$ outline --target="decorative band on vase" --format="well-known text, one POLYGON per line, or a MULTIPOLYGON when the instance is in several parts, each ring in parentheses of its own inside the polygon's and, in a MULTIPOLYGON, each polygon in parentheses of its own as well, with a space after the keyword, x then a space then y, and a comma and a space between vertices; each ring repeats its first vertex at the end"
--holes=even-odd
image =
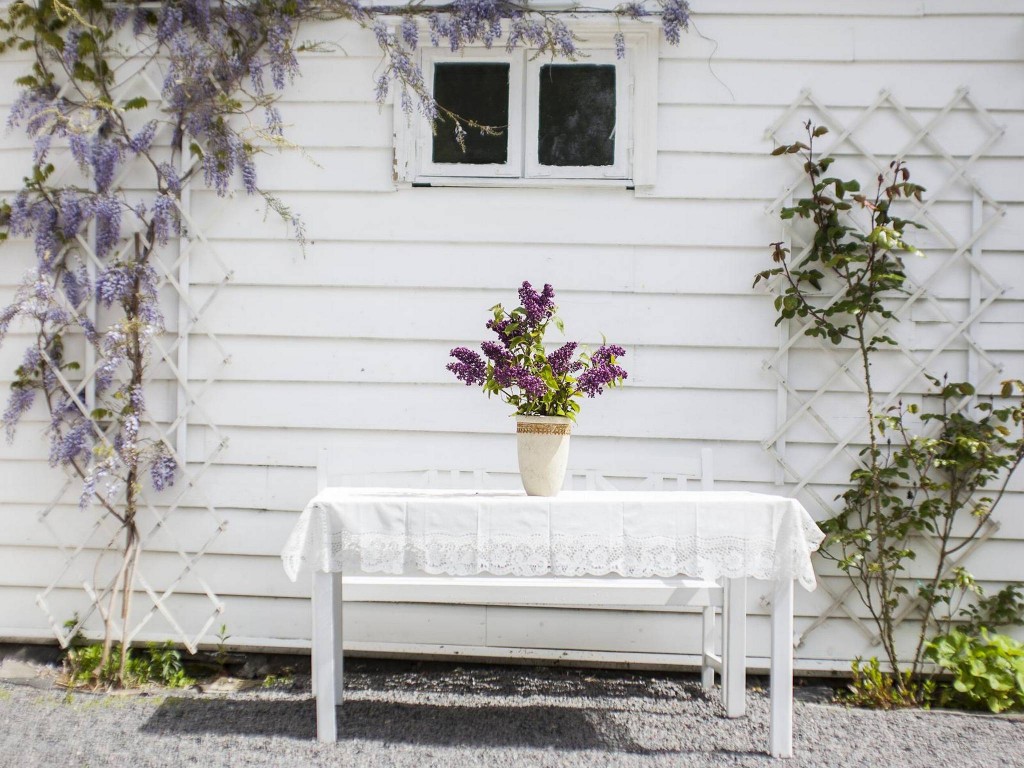
POLYGON ((571 424, 545 424, 539 423, 517 422, 517 433, 534 434, 563 435, 569 435, 571 430, 571 424))

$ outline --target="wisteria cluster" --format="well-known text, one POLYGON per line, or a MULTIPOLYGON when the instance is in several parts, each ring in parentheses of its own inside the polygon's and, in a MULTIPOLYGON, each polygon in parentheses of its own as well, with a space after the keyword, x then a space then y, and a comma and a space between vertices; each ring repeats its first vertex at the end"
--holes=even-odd
MULTIPOLYGON (((325 7, 300 0, 291 3, 235 2, 216 7, 207 0, 171 0, 155 4, 132 2, 102 4, 85 1, 62 4, 11 4, 0 19, 0 51, 32 49, 37 60, 8 116, 8 128, 22 127, 33 140, 33 170, 11 202, 0 202, 0 240, 13 237, 33 239, 37 261, 11 305, 0 311, 0 343, 18 316, 35 324, 40 333, 18 370, 0 424, 11 439, 19 422, 40 400, 49 407, 50 462, 75 468, 85 478, 84 504, 93 501, 97 487, 116 488, 115 480, 148 469, 157 490, 173 483, 177 465, 166 444, 144 434, 145 406, 141 387, 154 338, 165 329, 157 295, 162 278, 153 255, 181 231, 179 199, 184 185, 195 175, 219 194, 228 194, 236 177, 247 194, 258 194, 254 139, 282 134, 281 119, 268 90, 284 88, 299 72, 293 43, 299 23, 325 7), (126 90, 110 63, 123 52, 118 41, 129 31, 138 41, 140 54, 161 59, 164 69, 159 110, 144 96, 114 96, 126 90), (78 362, 65 359, 63 339, 77 333, 92 346, 97 362, 94 372, 79 372, 78 362), (120 180, 129 168, 151 172, 150 193, 129 197, 120 180), (266 128, 246 133, 232 122, 231 116, 262 109, 266 128), (50 158, 65 146, 74 168, 59 169, 50 158), (92 302, 109 312, 106 328, 96 329, 92 302), (84 405, 90 387, 98 402, 91 412, 84 405), (97 260, 94 280, 85 264, 97 260)), ((330 3, 335 16, 358 16, 355 3, 330 3)), ((287 218, 294 218, 277 200, 267 202, 287 218)))
POLYGON ((561 329, 554 300, 555 291, 549 283, 538 292, 525 280, 518 291, 520 306, 508 313, 500 304, 493 308, 493 317, 485 324, 499 339, 481 342, 482 355, 466 347, 452 349, 450 355, 455 361, 447 365, 447 369, 468 386, 481 386, 488 395, 496 395, 516 408, 516 413, 522 415, 564 416, 574 420, 579 410, 579 398, 584 395, 591 398, 603 393, 605 387, 619 386, 629 375, 616 361, 626 353, 619 345, 602 345, 591 355, 577 352, 579 345, 575 340, 565 343, 551 353, 546 352, 543 342, 548 325, 553 322, 561 329))
MULTIPOLYGON (((497 43, 510 52, 518 48, 529 48, 533 54, 575 60, 586 53, 579 47, 582 42, 573 31, 564 14, 552 11, 538 11, 522 0, 453 0, 449 5, 425 6, 412 2, 404 9, 397 29, 393 31, 381 20, 374 21, 372 26, 378 44, 385 55, 385 63, 376 79, 375 96, 382 105, 388 97, 393 83, 398 85, 401 110, 412 114, 416 102, 423 114, 433 122, 443 115, 451 121, 456 140, 461 147, 468 127, 489 133, 501 127, 481 125, 466 117, 452 112, 436 102, 413 55, 420 43, 421 30, 416 17, 425 15, 426 31, 433 47, 446 47, 454 53, 470 46, 482 46, 490 50, 497 43)), ((690 26, 690 8, 687 0, 651 0, 662 16, 663 30, 667 41, 676 46, 681 40, 681 32, 690 26)), ((630 0, 611 11, 620 19, 636 20, 652 15, 644 0, 630 0)), ((626 57, 626 38, 621 30, 612 35, 617 59, 626 57)), ((374 10, 360 7, 354 14, 373 18, 374 10)))

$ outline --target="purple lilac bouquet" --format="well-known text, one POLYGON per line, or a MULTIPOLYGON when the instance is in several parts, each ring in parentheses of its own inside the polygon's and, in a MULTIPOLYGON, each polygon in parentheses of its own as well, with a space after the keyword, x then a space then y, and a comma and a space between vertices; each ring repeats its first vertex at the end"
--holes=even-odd
POLYGON ((594 397, 604 391, 604 387, 618 387, 629 375, 616 361, 626 353, 621 346, 604 344, 590 355, 582 351, 577 355, 578 342, 567 342, 551 353, 546 352, 542 341, 550 322, 563 331, 562 321, 556 316, 553 287, 547 283, 539 293, 525 280, 518 292, 521 305, 507 314, 501 303, 492 308, 493 317, 485 326, 496 334, 497 340, 485 341, 480 345, 485 357, 465 347, 452 348, 450 356, 457 360, 448 364, 447 369, 468 386, 481 385, 488 396, 497 395, 515 408, 518 415, 552 416, 568 417, 573 420, 580 409, 577 399, 583 395, 594 397))

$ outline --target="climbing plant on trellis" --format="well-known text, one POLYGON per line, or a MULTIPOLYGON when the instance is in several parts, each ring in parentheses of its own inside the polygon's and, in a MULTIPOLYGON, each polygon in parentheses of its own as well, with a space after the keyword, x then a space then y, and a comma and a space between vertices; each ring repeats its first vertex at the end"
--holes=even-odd
MULTIPOLYGON (((849 120, 805 90, 767 131, 767 138, 776 140, 795 115, 829 127, 831 140, 823 154, 843 157, 874 174, 885 174, 891 161, 922 154, 931 174, 926 201, 907 201, 916 208, 905 216, 924 226, 934 241, 927 261, 913 265, 904 295, 892 298, 893 318, 876 318, 875 334, 888 334, 897 340, 886 361, 894 371, 875 410, 879 413, 903 399, 914 399, 929 388, 928 375, 942 375, 935 367, 941 355, 966 355, 964 376, 981 390, 998 380, 1003 368, 975 336, 978 321, 1007 290, 983 264, 981 242, 1006 212, 973 175, 972 170, 1005 132, 963 88, 942 107, 924 119, 917 110, 908 109, 890 91, 882 91, 876 100, 849 120), (900 321, 927 317, 930 336, 918 341, 897 329, 900 321), (967 300, 959 313, 938 295, 938 287, 960 279, 959 294, 967 300), (948 224, 950 206, 969 210, 969 225, 963 233, 948 224), (957 141, 970 144, 947 147, 939 138, 946 123, 958 121, 957 141), (893 140, 893 127, 902 132, 903 143, 877 150, 880 123, 884 123, 885 145, 893 140), (964 130, 965 117, 971 129, 964 130)), ((827 518, 835 511, 830 495, 821 489, 836 484, 831 468, 863 466, 860 450, 867 427, 867 418, 858 407, 855 417, 825 401, 850 388, 857 394, 865 393, 865 383, 858 374, 858 353, 803 334, 811 322, 795 319, 781 322, 779 348, 763 365, 777 379, 777 426, 762 446, 778 462, 777 483, 789 483, 827 518), (814 379, 790 367, 791 356, 812 344, 817 365, 814 379), (821 441, 812 448, 794 444, 821 441)), ((797 646, 830 618, 842 613, 874 644, 880 642, 875 628, 861 619, 848 600, 855 590, 852 584, 840 589, 827 579, 821 584, 830 601, 827 608, 796 637, 797 646)), ((988 518, 976 539, 948 562, 947 576, 997 532, 999 523, 988 518)), ((806 174, 800 169, 766 211, 774 216, 790 202, 806 174)), ((787 229, 794 263, 799 263, 811 247, 787 229)), ((907 600, 895 617, 897 625, 915 612, 917 601, 907 600)), ((919 545, 935 549, 928 537, 920 537, 919 545)), ((971 399, 966 396, 958 407, 967 407, 971 399)), ((838 293, 825 303, 837 301, 838 293)))
MULTIPOLYGON (((65 648, 97 612, 105 625, 109 619, 116 635, 130 645, 156 615, 162 616, 175 638, 193 653, 225 607, 197 565, 227 525, 202 490, 204 476, 227 443, 212 416, 201 403, 229 356, 214 332, 199 327, 203 316, 230 279, 230 274, 197 224, 190 208, 190 186, 197 177, 186 167, 178 169, 179 178, 188 179, 176 204, 181 225, 181 236, 151 259, 158 276, 156 290, 163 306, 175 314, 177 322, 162 335, 151 339, 153 354, 144 379, 144 386, 164 391, 166 417, 157 419, 151 410, 145 411, 143 429, 176 464, 177 484, 161 492, 140 488, 139 497, 145 519, 140 519, 139 548, 167 554, 155 576, 147 576, 153 562, 140 561, 135 574, 135 588, 147 601, 135 605, 127 626, 110 609, 116 578, 101 567, 105 554, 113 552, 121 526, 113 525, 109 508, 124 503, 124 487, 120 487, 112 494, 97 487, 98 504, 89 504, 85 511, 93 517, 89 535, 71 537, 60 512, 60 504, 81 484, 81 478, 65 465, 65 478, 49 503, 39 514, 39 521, 50 534, 65 562, 37 598, 60 644, 65 648), (204 380, 191 377, 189 367, 189 344, 196 336, 207 338, 221 359, 204 380), (191 260, 199 251, 221 274, 200 304, 192 294, 189 277, 191 260), (181 622, 173 609, 171 598, 189 577, 192 581, 187 590, 207 601, 206 618, 197 622, 194 609, 189 622, 181 622), (54 593, 75 584, 89 597, 86 609, 71 622, 54 607, 54 593), (206 524, 197 525, 192 517, 188 544, 182 542, 167 522, 183 506, 199 512, 206 524), (199 423, 213 436, 213 447, 198 454, 188 448, 188 425, 199 423)), ((122 101, 145 98, 154 117, 168 107, 157 84, 165 77, 158 62, 126 61, 123 66, 135 66, 113 90, 122 101)), ((87 343, 83 366, 72 375, 55 370, 62 391, 86 418, 96 406, 96 378, 102 365, 87 343)), ((101 310, 93 296, 77 305, 59 285, 54 290, 66 309, 96 326, 101 310)), ((106 268, 87 232, 77 236, 77 249, 94 283, 96 274, 106 268)), ((115 438, 116 425, 112 420, 96 434, 96 441, 110 448, 115 438)), ((112 185, 120 186, 136 169, 130 164, 123 167, 112 185)), ((130 236, 112 260, 120 260, 134 244, 130 236)), ((158 128, 152 142, 168 141, 166 125, 158 128)), ((74 162, 60 163, 65 176, 73 174, 74 162)), ((165 627, 153 634, 166 638, 165 627)))

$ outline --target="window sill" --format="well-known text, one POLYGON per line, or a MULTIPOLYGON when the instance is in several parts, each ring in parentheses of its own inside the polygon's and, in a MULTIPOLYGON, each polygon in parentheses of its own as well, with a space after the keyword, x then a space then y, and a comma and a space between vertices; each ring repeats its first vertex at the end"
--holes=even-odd
POLYGON ((580 179, 546 178, 498 178, 476 177, 438 177, 420 176, 410 183, 399 183, 398 188, 462 187, 491 188, 555 189, 564 188, 591 188, 634 189, 633 181, 629 179, 584 178, 580 179))

